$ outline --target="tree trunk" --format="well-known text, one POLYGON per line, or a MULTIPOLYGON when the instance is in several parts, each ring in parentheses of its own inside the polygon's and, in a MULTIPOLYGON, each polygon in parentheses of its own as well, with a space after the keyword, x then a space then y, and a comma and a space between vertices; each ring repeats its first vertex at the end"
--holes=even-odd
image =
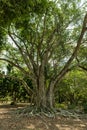
POLYGON ((55 84, 51 83, 49 88, 48 89, 47 91, 44 81, 44 76, 41 76, 41 74, 38 82, 36 96, 34 97, 35 101, 35 104, 37 108, 42 108, 43 109, 44 108, 53 109, 54 107, 55 102, 54 97, 54 85, 55 84))
POLYGON ((51 107, 49 108, 53 109, 55 104, 54 93, 54 83, 51 83, 48 89, 47 94, 47 107, 51 107))
POLYGON ((36 98, 35 96, 36 100, 35 98, 35 103, 38 108, 42 107, 42 108, 46 107, 46 93, 44 81, 44 75, 41 74, 39 78, 37 80, 37 85, 36 89, 37 87, 36 94, 36 98))

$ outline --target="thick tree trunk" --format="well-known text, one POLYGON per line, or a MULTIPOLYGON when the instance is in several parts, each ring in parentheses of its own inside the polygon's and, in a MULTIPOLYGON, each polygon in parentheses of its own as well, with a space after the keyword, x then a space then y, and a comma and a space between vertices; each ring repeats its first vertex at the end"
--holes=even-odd
POLYGON ((37 80, 37 84, 36 97, 35 96, 36 100, 35 98, 36 103, 35 103, 38 108, 43 107, 41 108, 46 107, 46 93, 44 81, 44 75, 41 74, 39 78, 37 80))
POLYGON ((54 83, 51 83, 48 89, 47 94, 47 100, 46 98, 47 102, 47 107, 51 107, 49 108, 53 109, 55 104, 54 93, 54 83))
POLYGON ((55 101, 54 100, 54 85, 55 84, 51 83, 49 88, 48 89, 47 91, 44 81, 44 77, 40 75, 39 82, 38 80, 39 83, 37 85, 37 89, 36 96, 34 98, 36 107, 39 108, 43 108, 41 109, 45 108, 52 109, 54 108, 55 101))

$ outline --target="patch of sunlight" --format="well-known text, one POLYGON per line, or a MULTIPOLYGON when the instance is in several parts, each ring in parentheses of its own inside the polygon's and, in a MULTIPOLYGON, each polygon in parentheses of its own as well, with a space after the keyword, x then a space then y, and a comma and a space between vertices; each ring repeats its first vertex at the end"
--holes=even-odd
POLYGON ((71 128, 68 128, 68 125, 61 126, 61 124, 59 125, 60 124, 56 124, 56 127, 60 130, 71 130, 71 128), (64 128, 63 129, 63 127, 64 127, 64 128))
POLYGON ((78 124, 82 127, 85 127, 87 125, 83 124, 78 124))
POLYGON ((27 128, 33 130, 31 129, 35 129, 35 126, 33 124, 29 124, 31 125, 27 126, 27 128))

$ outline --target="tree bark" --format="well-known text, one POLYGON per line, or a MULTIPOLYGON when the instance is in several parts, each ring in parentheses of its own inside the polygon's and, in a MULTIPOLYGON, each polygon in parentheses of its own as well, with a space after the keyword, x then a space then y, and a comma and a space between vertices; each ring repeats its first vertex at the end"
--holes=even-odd
POLYGON ((54 108, 55 101, 54 96, 54 83, 52 82, 49 86, 47 92, 47 107, 50 107, 51 109, 54 108))
POLYGON ((37 107, 37 108, 41 108, 42 106, 42 108, 46 107, 46 93, 44 81, 44 75, 42 73, 38 78, 37 76, 37 80, 36 91, 36 97, 34 97, 35 103, 37 107))

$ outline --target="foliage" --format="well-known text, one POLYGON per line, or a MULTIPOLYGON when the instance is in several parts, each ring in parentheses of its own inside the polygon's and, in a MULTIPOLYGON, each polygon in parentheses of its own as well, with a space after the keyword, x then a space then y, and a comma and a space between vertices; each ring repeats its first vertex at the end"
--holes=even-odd
MULTIPOLYGON (((2 78, 0 81, 0 98, 1 102, 3 97, 4 101, 8 96, 9 98, 9 100, 15 103, 20 102, 27 102, 31 101, 31 99, 30 97, 29 99, 30 95, 28 95, 26 91, 22 85, 21 83, 16 80, 14 80, 10 78, 6 77, 8 78, 2 78)), ((30 87, 31 87, 30 84, 31 83, 28 83, 30 87)))
POLYGON ((80 105, 84 106, 85 102, 86 104, 87 98, 86 99, 87 95, 86 97, 87 91, 87 75, 86 73, 82 71, 77 69, 76 71, 76 69, 68 73, 65 77, 60 83, 57 91, 56 92, 56 99, 57 97, 56 101, 58 101, 60 103, 64 102, 70 107, 68 108, 73 107, 74 107, 78 105, 80 105))
POLYGON ((84 112, 87 113, 87 103, 86 101, 83 105, 84 112))
MULTIPOLYGON (((42 107, 44 108, 48 107, 53 108, 55 103, 55 90, 66 73, 70 70, 76 65, 76 61, 74 59, 78 56, 78 51, 84 40, 86 40, 86 36, 87 14, 83 16, 83 9, 79 8, 79 2, 77 1, 67 0, 62 2, 59 0, 58 2, 56 1, 42 0, 44 1, 36 0, 34 1, 30 0, 22 1, 24 0, 19 1, 15 0, 13 1, 5 0, 1 0, 0 2, 2 5, 0 8, 1 13, 0 14, 1 21, 0 22, 2 44, 4 47, 1 52, 0 56, 0 60, 3 60, 9 63, 7 66, 7 76, 20 78, 23 84, 27 91, 27 93, 33 97, 33 104, 37 106, 38 109, 42 107), (17 72, 15 76, 14 71, 17 72), (15 67, 18 69, 16 71, 15 67), (4 42, 5 40, 5 44, 3 44, 4 42)), ((73 82, 71 79, 70 82, 67 80, 62 82, 62 83, 67 89, 70 93, 68 97, 71 102, 75 101, 76 98, 73 91, 73 82), (69 86, 67 83, 65 82, 69 82, 69 86)), ((15 86, 20 86, 18 80, 16 81, 10 79, 11 90, 12 94, 17 91, 17 87, 15 86)), ((66 89, 60 89, 60 93, 66 92, 66 96, 67 94, 66 89)), ((4 83, 8 84, 9 80, 5 78, 5 82, 4 83)), ((62 96, 62 100, 65 100, 64 97, 62 96)), ((81 56, 83 54, 80 52, 81 56)), ((66 98, 67 102, 69 100, 66 98)), ((77 75, 79 75, 77 71, 77 75)), ((73 78, 73 73, 72 76, 73 78)), ((76 86, 77 89, 77 85, 76 86)))

